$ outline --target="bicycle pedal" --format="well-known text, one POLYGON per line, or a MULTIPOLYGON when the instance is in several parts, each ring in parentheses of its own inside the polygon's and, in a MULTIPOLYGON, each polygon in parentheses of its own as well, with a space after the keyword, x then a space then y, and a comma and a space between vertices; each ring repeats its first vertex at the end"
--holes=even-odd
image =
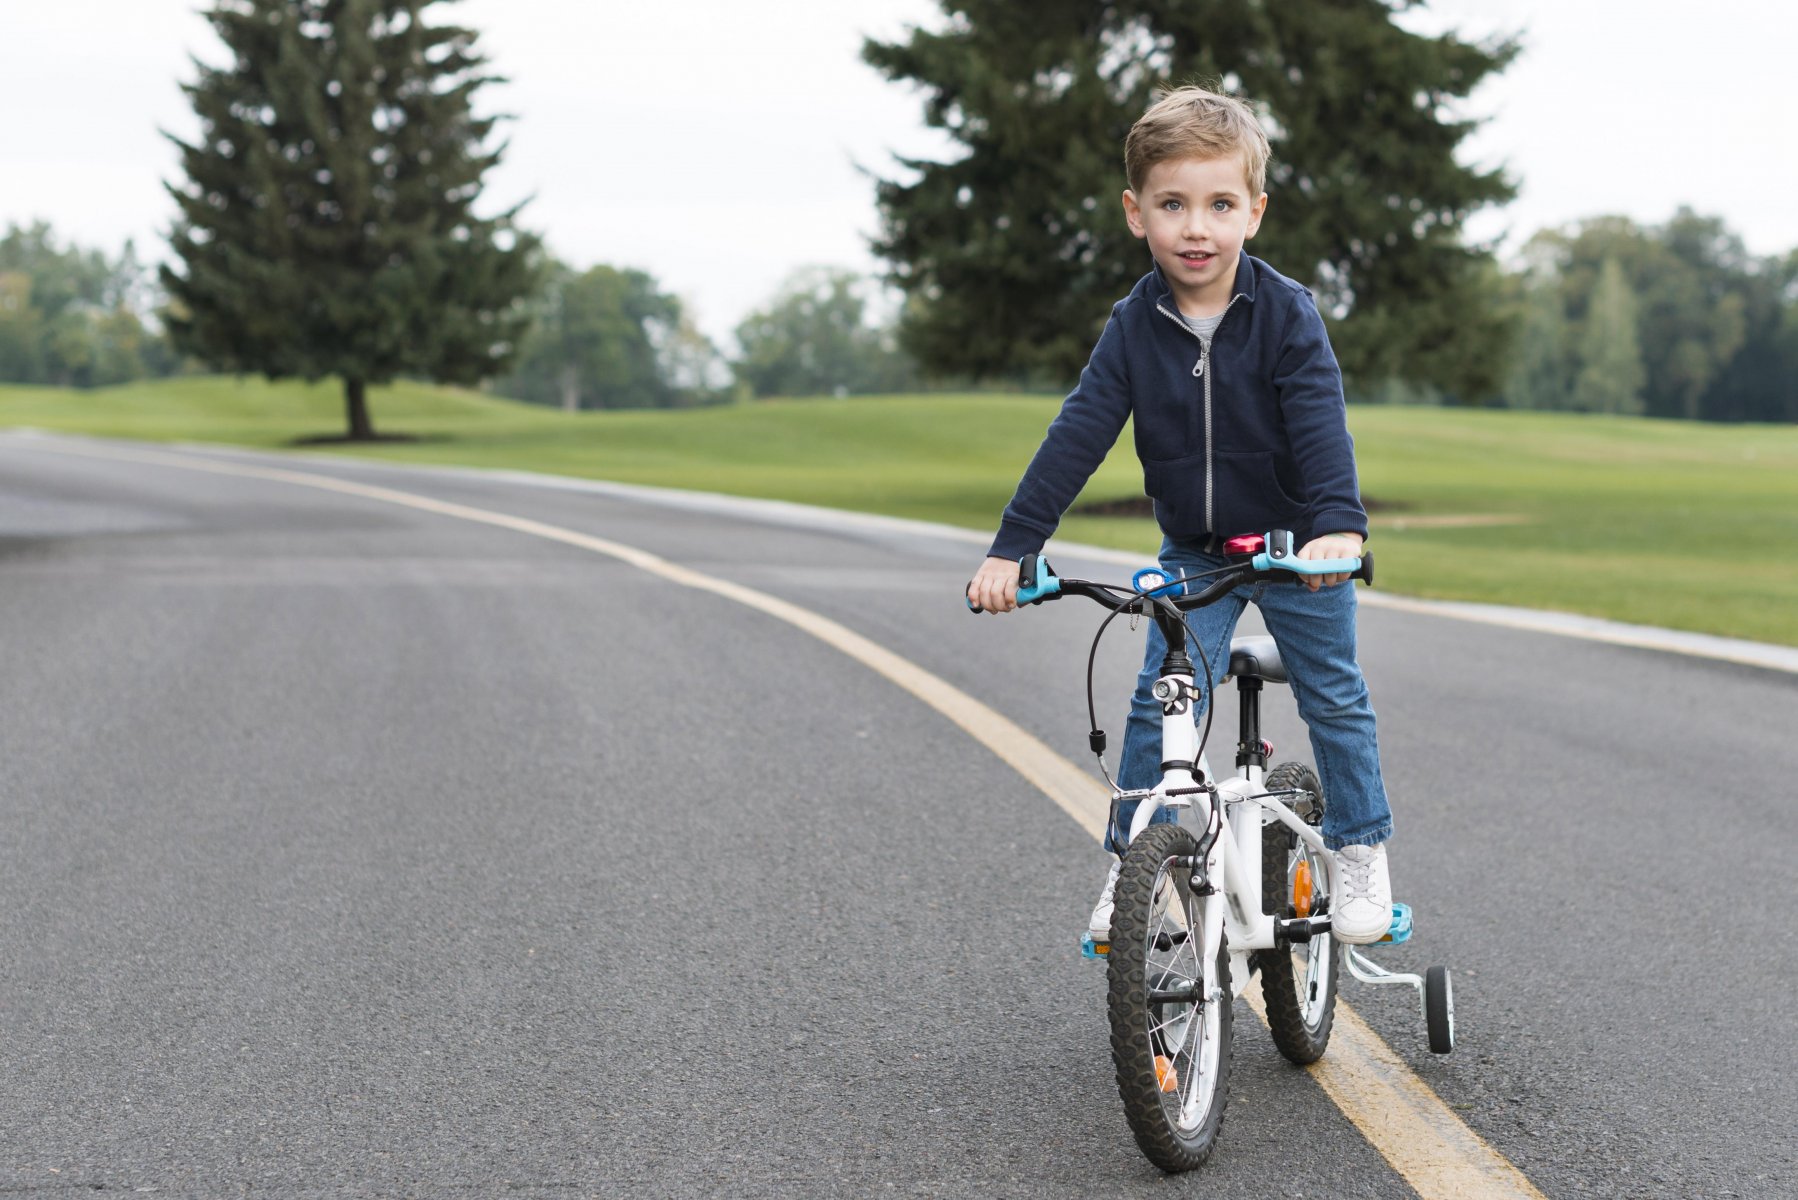
POLYGON ((1394 902, 1392 922, 1388 932, 1377 944, 1398 944, 1406 942, 1411 936, 1413 931, 1413 920, 1411 908, 1408 904, 1394 902))
POLYGON ((1109 951, 1109 942, 1095 942, 1090 932, 1082 934, 1081 947, 1081 952, 1084 957, 1090 960, 1097 960, 1105 958, 1109 951))

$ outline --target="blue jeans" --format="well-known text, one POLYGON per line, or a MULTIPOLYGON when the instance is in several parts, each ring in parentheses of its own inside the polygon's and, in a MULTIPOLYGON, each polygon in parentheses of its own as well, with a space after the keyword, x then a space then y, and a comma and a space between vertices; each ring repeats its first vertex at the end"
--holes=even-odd
MULTIPOLYGON (((1391 835, 1392 819, 1381 775, 1374 716, 1356 655, 1356 599, 1353 581, 1312 591, 1302 585, 1280 581, 1243 585, 1210 606, 1190 611, 1189 623, 1208 660, 1216 687, 1228 677, 1229 643, 1244 606, 1254 602, 1280 650, 1301 716, 1307 726, 1319 778, 1327 801, 1322 833, 1329 848, 1384 843, 1391 835)), ((1124 790, 1148 789, 1160 782, 1161 708, 1150 694, 1167 648, 1158 628, 1151 621, 1145 658, 1126 727, 1117 784, 1124 790)), ((1228 561, 1190 544, 1167 539, 1162 547, 1161 566, 1175 576, 1222 567, 1228 561)), ((1133 800, 1118 805, 1118 824, 1107 831, 1106 848, 1120 855, 1137 805, 1133 800)), ((1163 808, 1154 823, 1173 823, 1177 812, 1163 808)), ((1194 704, 1193 718, 1203 722, 1204 705, 1194 704)), ((1194 654, 1195 676, 1204 672, 1194 654)))

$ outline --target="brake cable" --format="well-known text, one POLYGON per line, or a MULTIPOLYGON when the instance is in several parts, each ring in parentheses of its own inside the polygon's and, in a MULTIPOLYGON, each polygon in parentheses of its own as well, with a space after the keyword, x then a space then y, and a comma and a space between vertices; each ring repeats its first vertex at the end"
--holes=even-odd
MULTIPOLYGON (((1111 622, 1132 608, 1128 604, 1114 609, 1101 623, 1090 646, 1086 674, 1086 695, 1089 717, 1089 745, 1098 760, 1101 772, 1113 791, 1121 790, 1106 768, 1104 758, 1106 735, 1097 723, 1094 690, 1094 679, 1097 650, 1105 632, 1111 622)), ((1215 688, 1211 666, 1203 645, 1191 626, 1187 613, 1177 609, 1187 640, 1197 652, 1202 670, 1203 684, 1198 694, 1205 706, 1205 721, 1198 745, 1198 756, 1202 757, 1209 741, 1214 713, 1215 688)), ((1181 576, 1145 592, 1107 584, 1088 584, 1112 592, 1131 594, 1137 601, 1132 615, 1146 615, 1147 603, 1159 592, 1171 587, 1238 569, 1238 563, 1181 576)))

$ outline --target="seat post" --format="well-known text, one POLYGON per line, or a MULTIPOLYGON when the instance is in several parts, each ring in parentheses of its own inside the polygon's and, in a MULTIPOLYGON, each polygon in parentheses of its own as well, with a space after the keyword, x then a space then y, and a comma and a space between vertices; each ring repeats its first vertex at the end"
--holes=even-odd
POLYGON ((1263 680, 1253 675, 1237 676, 1237 688, 1239 695, 1239 741, 1235 764, 1240 770, 1252 765, 1258 765, 1265 769, 1267 762, 1266 748, 1260 734, 1260 703, 1263 680))

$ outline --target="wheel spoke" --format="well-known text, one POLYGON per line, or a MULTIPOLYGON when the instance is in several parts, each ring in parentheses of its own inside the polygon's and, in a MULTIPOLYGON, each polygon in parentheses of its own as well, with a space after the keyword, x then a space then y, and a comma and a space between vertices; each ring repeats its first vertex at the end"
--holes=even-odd
POLYGON ((1214 1009, 1208 1006, 1197 1014, 1196 1028, 1186 1042, 1187 1069, 1185 1075, 1186 1088, 1181 1092, 1181 1103, 1178 1123, 1184 1127, 1197 1125, 1209 1107, 1209 1099, 1203 1096, 1204 1091, 1209 1090, 1211 1073, 1215 1072, 1217 1043, 1215 1030, 1216 1016, 1214 1009), (1202 1097, 1207 1100, 1197 1113, 1193 1111, 1202 1097))
POLYGON ((1166 1029, 1183 1021, 1189 1020, 1193 1014, 1192 1009, 1183 1009, 1167 1019, 1149 1027, 1149 1032, 1152 1037, 1166 1029))

